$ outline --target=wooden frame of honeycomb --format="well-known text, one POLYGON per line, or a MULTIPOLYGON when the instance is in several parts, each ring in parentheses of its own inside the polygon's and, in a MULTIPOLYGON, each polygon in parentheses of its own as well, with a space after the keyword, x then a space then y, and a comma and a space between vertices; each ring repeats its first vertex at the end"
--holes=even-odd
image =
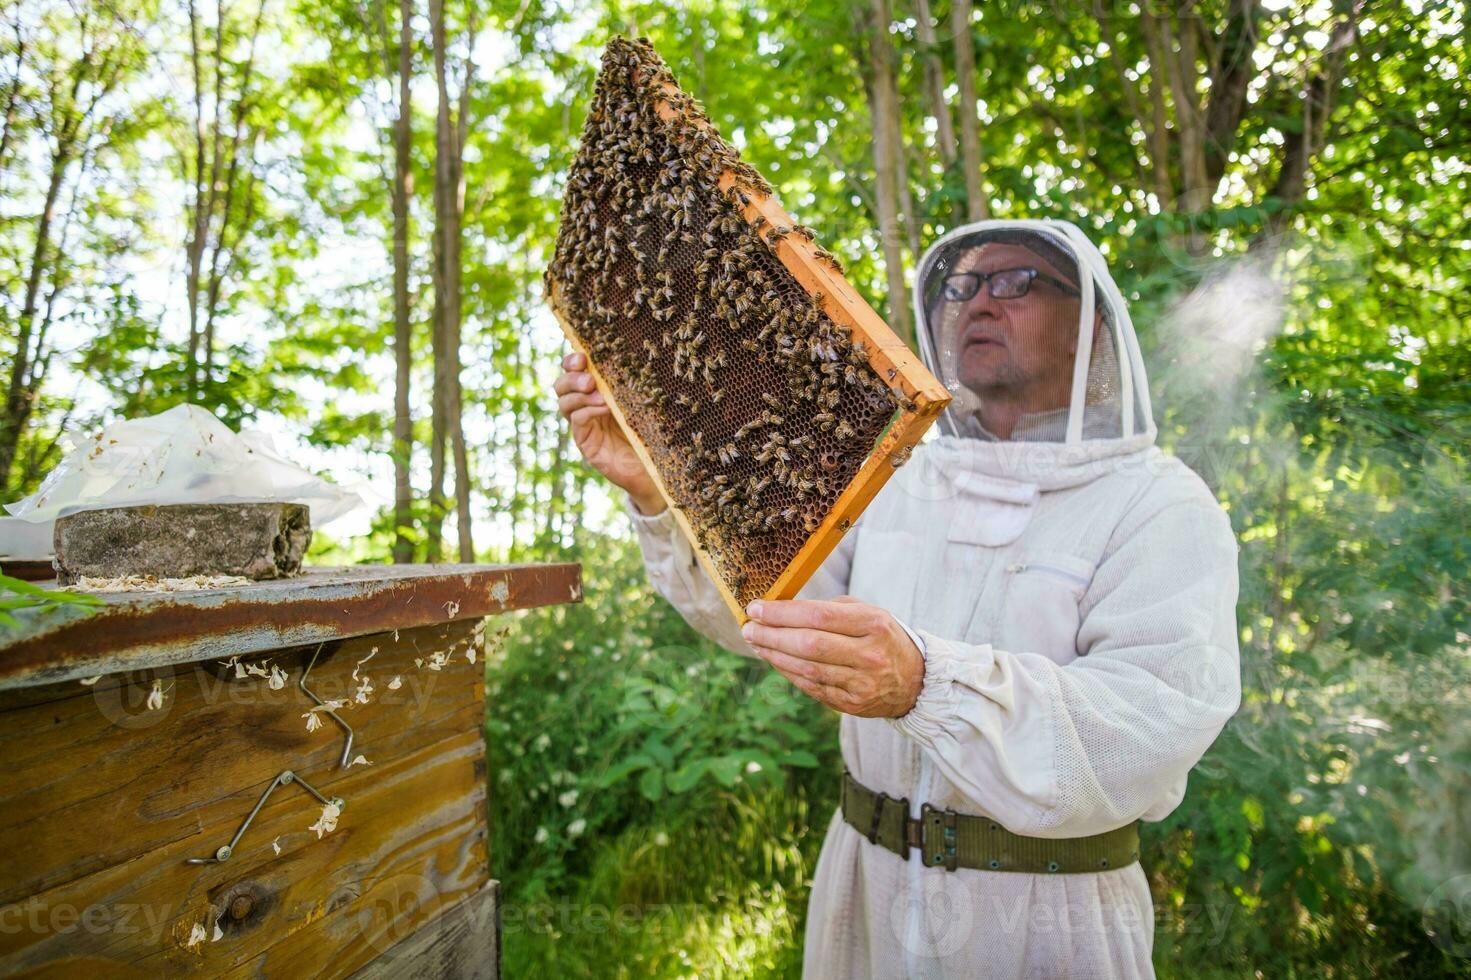
POLYGON ((776 201, 768 184, 720 138, 697 103, 681 91, 648 42, 616 39, 608 47, 578 158, 570 173, 555 257, 546 274, 547 300, 574 349, 584 354, 598 389, 735 617, 743 624, 745 604, 756 598, 789 599, 800 590, 949 402, 950 395, 844 277, 840 266, 776 201), (770 506, 759 499, 767 490, 783 498, 770 506), (696 237, 693 218, 708 222, 696 237), (703 404, 709 422, 696 420, 703 404))

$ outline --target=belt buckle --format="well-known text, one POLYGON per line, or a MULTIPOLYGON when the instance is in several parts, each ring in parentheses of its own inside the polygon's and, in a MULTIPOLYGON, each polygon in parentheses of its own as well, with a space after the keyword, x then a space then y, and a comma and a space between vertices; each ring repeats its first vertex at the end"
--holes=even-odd
POLYGON ((920 842, 922 863, 928 867, 942 866, 951 871, 956 870, 958 857, 958 813, 952 809, 939 809, 926 802, 921 808, 920 823, 920 842))

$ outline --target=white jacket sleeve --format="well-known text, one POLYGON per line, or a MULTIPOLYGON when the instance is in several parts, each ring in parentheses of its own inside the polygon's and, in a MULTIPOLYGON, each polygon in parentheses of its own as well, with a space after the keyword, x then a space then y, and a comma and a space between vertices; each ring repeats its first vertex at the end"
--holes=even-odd
POLYGON ((1151 514, 1125 520, 1080 602, 1079 658, 1063 666, 1040 654, 957 642, 920 630, 927 666, 921 696, 908 715, 887 721, 916 741, 957 789, 1014 833, 1051 838, 1086 836, 1111 830, 1144 816, 1158 820, 1179 804, 1188 771, 1202 756, 1240 704, 1240 680, 1235 608, 1238 590, 1236 541, 1224 513, 1213 499, 1173 501, 1151 514))
MULTIPOLYGON (((653 516, 642 515, 630 499, 625 499, 625 507, 632 521, 651 581, 657 591, 670 602, 693 629, 727 650, 753 658, 756 654, 741 634, 739 625, 717 588, 697 559, 691 546, 668 508, 653 516)), ((828 599, 847 592, 856 525, 841 540, 823 564, 799 593, 800 598, 828 599)))

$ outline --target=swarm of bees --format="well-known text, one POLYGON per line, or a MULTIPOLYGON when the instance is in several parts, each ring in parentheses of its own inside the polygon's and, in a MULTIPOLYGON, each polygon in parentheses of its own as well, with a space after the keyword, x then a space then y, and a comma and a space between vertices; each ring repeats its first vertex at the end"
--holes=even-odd
MULTIPOLYGON (((808 292, 774 253, 778 242, 791 234, 812 242, 812 230, 747 220, 742 209, 772 189, 713 129, 698 103, 683 93, 646 40, 615 39, 608 46, 563 204, 558 241, 545 281, 560 314, 586 349, 731 592, 741 604, 764 594, 827 515, 903 402, 869 366, 867 349, 824 313, 822 295, 808 292)), ((837 259, 815 250, 839 274, 837 259)))

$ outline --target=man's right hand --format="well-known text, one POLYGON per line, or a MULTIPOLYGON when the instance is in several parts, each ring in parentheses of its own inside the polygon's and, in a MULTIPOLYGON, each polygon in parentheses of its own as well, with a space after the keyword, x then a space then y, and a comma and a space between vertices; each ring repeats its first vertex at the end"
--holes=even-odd
POLYGON ((554 390, 559 397, 559 412, 568 419, 577 448, 590 465, 629 494, 637 508, 646 515, 654 515, 664 510, 666 505, 654 482, 635 451, 627 435, 612 414, 586 366, 585 356, 574 351, 562 359, 563 372, 555 381, 554 390))

